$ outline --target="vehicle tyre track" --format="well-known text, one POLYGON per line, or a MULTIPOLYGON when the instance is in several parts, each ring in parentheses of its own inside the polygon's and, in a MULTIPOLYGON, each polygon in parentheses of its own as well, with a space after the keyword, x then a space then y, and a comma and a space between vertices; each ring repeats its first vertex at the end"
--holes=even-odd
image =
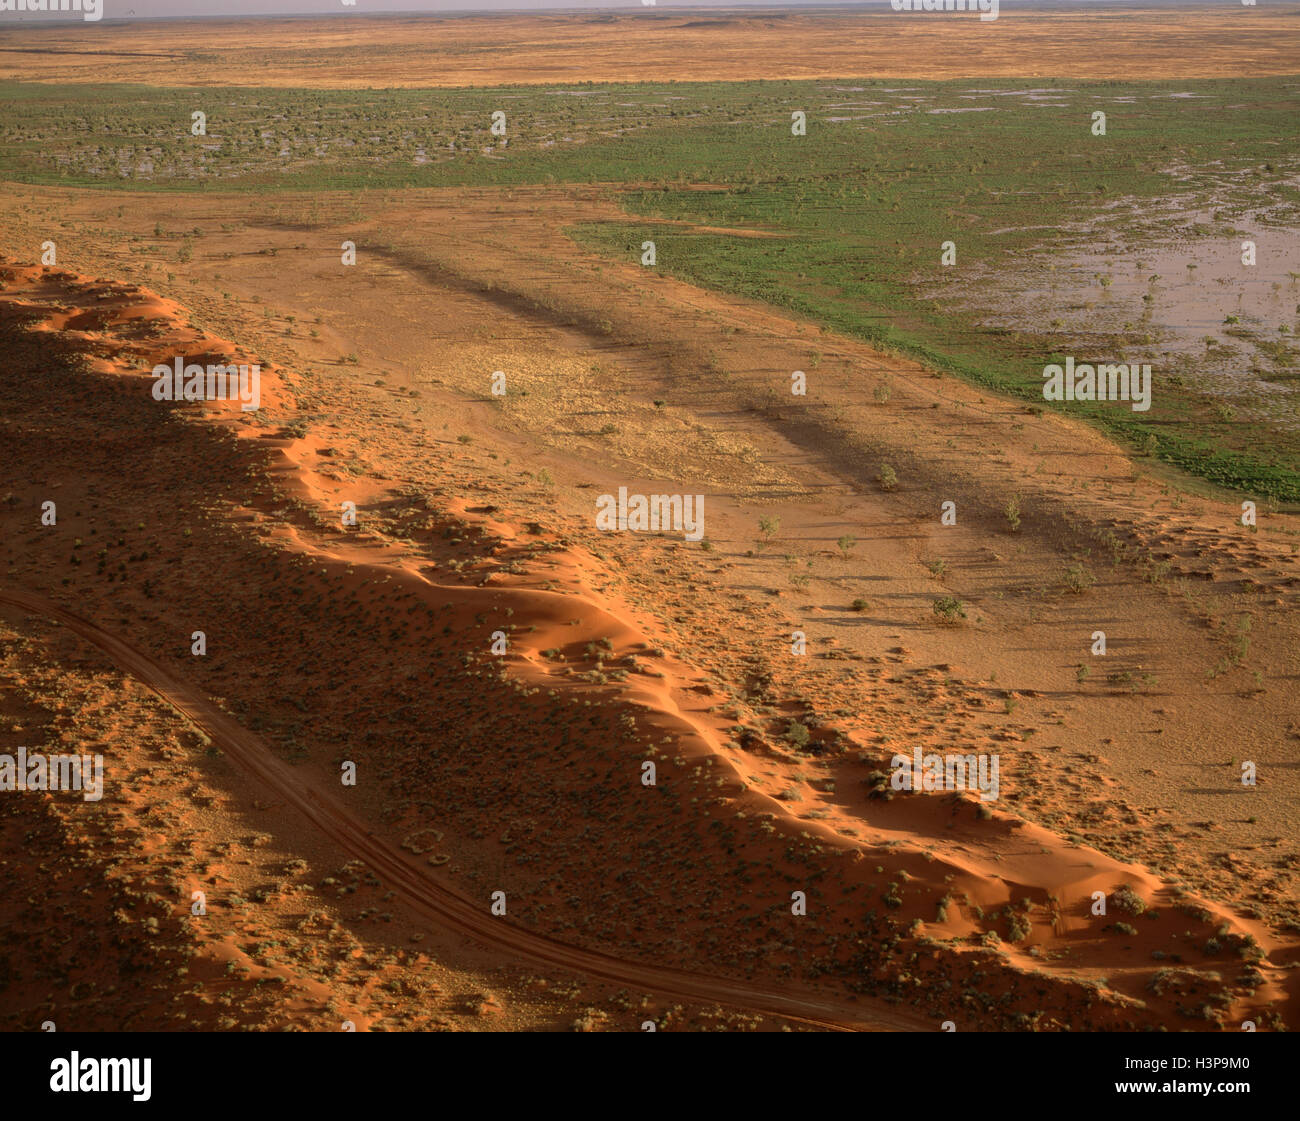
POLYGON ((525 959, 642 990, 693 1002, 715 1003, 776 1016, 828 1030, 918 1031, 933 1027, 923 1017, 874 1006, 868 1008, 816 995, 800 996, 768 990, 745 983, 635 962, 564 943, 513 926, 428 876, 397 849, 373 835, 361 819, 305 783, 299 775, 269 752, 262 740, 168 670, 115 635, 38 594, 24 590, 0 589, 0 602, 60 623, 102 651, 119 667, 189 719, 244 770, 301 812, 313 825, 352 856, 363 861, 415 910, 445 927, 525 959))

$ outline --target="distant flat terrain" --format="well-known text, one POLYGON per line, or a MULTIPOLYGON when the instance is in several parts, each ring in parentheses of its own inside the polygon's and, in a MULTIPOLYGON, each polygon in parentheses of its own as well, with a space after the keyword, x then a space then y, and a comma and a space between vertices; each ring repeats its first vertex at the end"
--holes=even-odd
POLYGON ((91 23, 44 29, 7 27, 0 31, 0 78, 65 82, 340 88, 395 87, 442 88, 511 83, 784 79, 869 75, 942 79, 966 77, 1190 78, 1281 75, 1300 72, 1300 11, 1226 5, 1217 11, 1060 13, 1003 11, 996 21, 981 23, 976 15, 908 13, 662 12, 387 18, 345 17, 252 21, 172 21, 119 25, 91 23))

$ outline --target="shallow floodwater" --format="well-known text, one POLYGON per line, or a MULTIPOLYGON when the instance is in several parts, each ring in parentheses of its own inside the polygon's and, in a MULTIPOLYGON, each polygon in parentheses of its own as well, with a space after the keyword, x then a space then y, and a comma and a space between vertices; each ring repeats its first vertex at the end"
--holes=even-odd
POLYGON ((1001 270, 967 270, 925 287, 927 295, 959 305, 986 325, 1044 336, 1044 350, 1075 356, 1077 361, 1151 362, 1157 375, 1176 374, 1199 389, 1229 398, 1234 406, 1294 430, 1300 422, 1300 228, 1271 225, 1262 209, 1225 222, 1211 210, 1180 210, 1177 200, 1138 203, 1148 221, 1146 230, 1135 229, 1126 200, 1089 226, 1070 230, 1073 246, 1015 255, 1001 270), (1254 265, 1243 264, 1243 242, 1254 242, 1254 265), (1107 340, 1121 334, 1145 339, 1138 344, 1107 340))

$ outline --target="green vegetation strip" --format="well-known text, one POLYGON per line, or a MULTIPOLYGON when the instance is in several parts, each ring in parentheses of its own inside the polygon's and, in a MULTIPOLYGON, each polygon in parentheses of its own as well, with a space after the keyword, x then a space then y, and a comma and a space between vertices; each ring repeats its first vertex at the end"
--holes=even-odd
MULTIPOLYGON (((1225 408, 1222 399, 1156 362, 1153 408, 1135 413, 1125 404, 1046 404, 1041 397, 1042 365, 1065 354, 1114 362, 1158 341, 1131 323, 1076 341, 1046 324, 1014 329, 988 323, 997 307, 979 307, 979 277, 1065 257, 1088 221, 1110 222, 1109 233, 1141 243, 1153 228, 1124 216, 1177 195, 1186 211, 1203 206, 1214 213, 1210 227, 1190 229, 1175 211, 1164 224, 1169 235, 1231 238, 1236 220, 1266 205, 1270 224, 1299 229, 1300 78, 1181 82, 1127 82, 843 80, 828 82, 676 83, 438 91, 326 91, 0 85, 0 176, 25 182, 127 189, 272 191, 590 182, 616 184, 629 223, 584 225, 570 232, 584 244, 625 260, 638 260, 643 240, 656 241, 659 268, 701 285, 769 302, 842 332, 1041 407, 1060 407, 1151 454, 1229 489, 1300 502, 1300 426, 1294 409, 1259 419, 1261 409, 1282 410, 1276 397, 1260 397, 1244 415, 1225 408), (780 237, 750 238, 685 230, 654 219, 770 231, 780 237), (943 298, 943 284, 954 276, 972 277, 960 302, 943 298), (959 270, 940 270, 940 244, 958 244, 959 270), (489 131, 496 110, 506 113, 506 143, 489 131), (807 114, 807 136, 790 134, 794 111, 807 114), (206 113, 206 136, 190 135, 195 110, 206 113), (1107 135, 1091 134, 1095 110, 1107 113, 1107 135)), ((1286 341, 1264 340, 1281 382, 1293 378, 1294 353, 1286 341)))

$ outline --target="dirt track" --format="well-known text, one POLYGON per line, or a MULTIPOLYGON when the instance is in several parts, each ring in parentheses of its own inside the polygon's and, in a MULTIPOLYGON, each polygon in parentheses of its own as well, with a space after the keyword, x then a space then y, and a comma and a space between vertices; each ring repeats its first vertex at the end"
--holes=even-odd
POLYGON ((741 984, 635 963, 574 947, 517 929, 426 876, 398 851, 373 836, 349 811, 305 784, 292 770, 271 756, 262 741, 140 651, 87 620, 38 595, 24 590, 0 589, 0 602, 60 623, 89 642, 200 728, 243 769, 302 813, 320 831, 383 878, 416 910, 443 926, 455 930, 524 959, 685 1000, 713 1002, 777 1016, 818 1028, 837 1031, 868 1030, 914 1031, 933 1026, 920 1018, 873 1007, 870 1012, 813 996, 803 999, 741 984))

